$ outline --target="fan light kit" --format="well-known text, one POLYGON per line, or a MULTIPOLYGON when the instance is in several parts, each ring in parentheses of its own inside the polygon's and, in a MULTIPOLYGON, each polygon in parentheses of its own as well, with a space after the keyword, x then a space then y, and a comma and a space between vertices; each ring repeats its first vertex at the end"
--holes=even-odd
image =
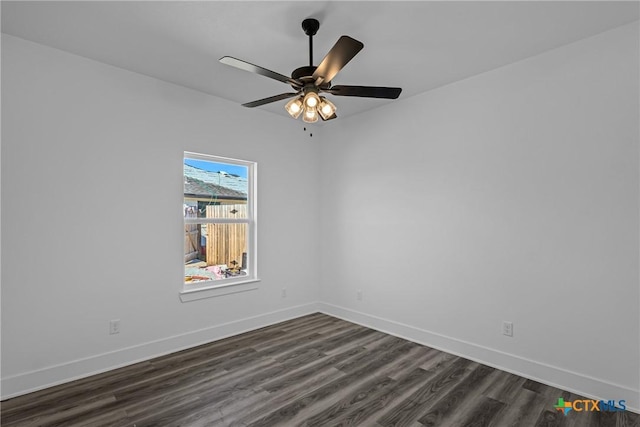
POLYGON ((307 94, 299 96, 289 101, 285 106, 285 110, 296 120, 304 111, 303 120, 308 123, 313 123, 318 121, 318 117, 321 117, 324 121, 334 117, 336 111, 336 107, 333 103, 322 96, 318 96, 314 91, 310 90, 307 94))
POLYGON ((342 68, 364 47, 362 43, 346 35, 340 37, 318 66, 313 66, 313 37, 319 28, 319 21, 310 17, 302 22, 302 28, 309 37, 309 65, 298 68, 292 72, 291 77, 286 76, 236 58, 225 56, 219 60, 224 64, 261 75, 290 85, 296 91, 281 94, 247 103, 241 105, 251 108, 286 99, 292 98, 285 106, 285 110, 295 119, 302 115, 302 120, 307 123, 315 123, 320 118, 324 121, 336 118, 336 106, 320 93, 326 93, 338 96, 349 96, 373 98, 396 99, 401 94, 402 88, 387 87, 331 85, 331 81, 342 68))

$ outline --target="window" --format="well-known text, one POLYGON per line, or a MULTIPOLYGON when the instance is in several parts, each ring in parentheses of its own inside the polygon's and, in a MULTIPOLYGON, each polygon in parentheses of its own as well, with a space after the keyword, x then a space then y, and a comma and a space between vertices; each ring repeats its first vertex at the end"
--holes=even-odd
POLYGON ((256 164, 252 162, 194 153, 184 152, 184 199, 183 203, 184 217, 184 281, 183 294, 257 281, 255 184, 256 174, 256 164))

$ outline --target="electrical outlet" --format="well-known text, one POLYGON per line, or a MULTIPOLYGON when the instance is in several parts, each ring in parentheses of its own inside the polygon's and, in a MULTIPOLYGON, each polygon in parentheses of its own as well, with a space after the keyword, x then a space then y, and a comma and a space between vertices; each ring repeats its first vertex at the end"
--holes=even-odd
POLYGON ((118 334, 120 331, 120 319, 113 319, 115 320, 111 320, 109 324, 109 334, 118 334))
POLYGON ((356 297, 358 301, 362 301, 363 295, 361 290, 357 290, 357 292, 356 297))
POLYGON ((511 337, 513 337, 513 323, 508 321, 503 321, 503 335, 511 337))
POLYGON ((286 298, 287 296, 287 292, 286 288, 282 288, 281 295, 282 298, 286 298))

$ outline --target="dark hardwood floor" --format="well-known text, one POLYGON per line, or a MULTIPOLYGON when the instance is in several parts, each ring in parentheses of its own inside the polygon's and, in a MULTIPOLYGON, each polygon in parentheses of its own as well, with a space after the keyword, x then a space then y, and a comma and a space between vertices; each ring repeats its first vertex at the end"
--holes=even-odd
POLYGON ((559 397, 571 401, 582 397, 474 362, 322 314, 314 314, 191 349, 2 402, 1 407, 1 426, 19 426, 348 426, 382 427, 387 426, 493 426, 640 427, 640 416, 629 412, 569 412, 566 416, 553 408, 559 397))

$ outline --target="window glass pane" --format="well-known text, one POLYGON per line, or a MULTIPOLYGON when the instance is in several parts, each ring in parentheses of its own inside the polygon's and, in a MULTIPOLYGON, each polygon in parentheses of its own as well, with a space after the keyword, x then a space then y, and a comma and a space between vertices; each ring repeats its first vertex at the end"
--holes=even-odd
POLYGON ((247 255, 248 241, 248 224, 185 224, 185 284, 196 283, 208 280, 219 280, 247 275, 248 263, 247 255))
POLYGON ((194 215, 198 218, 247 218, 246 204, 249 189, 248 180, 248 167, 242 165, 184 158, 184 198, 185 216, 194 215))
POLYGON ((233 285, 244 280, 256 280, 256 226, 254 214, 255 190, 255 163, 242 160, 227 159, 203 154, 185 152, 184 163, 184 196, 183 200, 185 237, 184 244, 184 291, 204 289, 213 286, 233 285))

